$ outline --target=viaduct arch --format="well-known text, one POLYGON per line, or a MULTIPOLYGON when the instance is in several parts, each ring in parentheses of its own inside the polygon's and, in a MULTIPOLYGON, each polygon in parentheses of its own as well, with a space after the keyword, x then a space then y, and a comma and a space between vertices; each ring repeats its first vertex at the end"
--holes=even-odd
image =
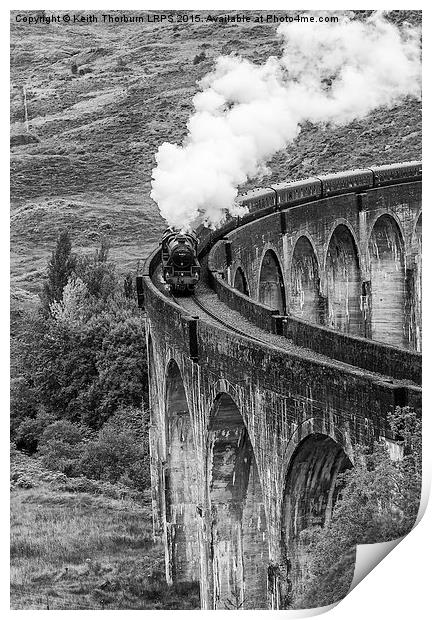
POLYGON ((328 247, 325 263, 325 272, 327 284, 328 314, 327 324, 332 327, 344 332, 359 336, 363 335, 363 325, 361 305, 361 278, 358 249, 352 233, 345 224, 339 224, 332 233, 328 247))
POLYGON ((400 229, 394 218, 389 215, 381 215, 374 224, 369 241, 369 249, 371 281, 373 284, 371 292, 371 326, 373 339, 397 346, 405 346, 408 342, 405 327, 406 288, 405 281, 405 259, 406 253, 400 229))
POLYGON ((209 490, 209 502, 211 517, 212 563, 212 574, 214 598, 214 608, 219 609, 253 609, 262 608, 266 598, 266 567, 268 563, 267 530, 261 483, 252 446, 247 429, 237 406, 230 395, 223 393, 218 395, 212 409, 210 420, 208 446, 209 490))
POLYGON ((321 323, 322 319, 322 310, 320 300, 320 278, 318 262, 315 251, 309 239, 304 235, 297 240, 295 245, 292 260, 290 274, 290 289, 289 310, 293 315, 315 323, 321 323))
POLYGON ((182 377, 177 363, 172 359, 168 365, 166 375, 166 395, 165 399, 166 429, 166 458, 164 487, 165 485, 166 536, 168 541, 167 556, 168 577, 171 582, 198 581, 198 535, 196 510, 197 500, 197 486, 196 455, 191 418, 182 377))
POLYGON ((264 254, 262 260, 259 273, 258 296, 258 300, 263 304, 277 309, 283 314, 286 308, 284 280, 279 260, 276 254, 272 249, 268 249, 264 254))
POLYGON ((421 408, 421 290, 421 181, 409 181, 313 201, 291 208, 261 212, 227 222, 218 232, 200 231, 200 259, 205 272, 194 297, 174 298, 167 295, 160 281, 160 254, 156 250, 146 262, 142 292, 148 347, 151 415, 150 439, 154 529, 164 540, 168 581, 200 581, 202 609, 285 608, 309 565, 303 533, 328 521, 339 492, 337 474, 352 466, 355 445, 392 437, 386 421, 387 412, 399 405, 421 408))

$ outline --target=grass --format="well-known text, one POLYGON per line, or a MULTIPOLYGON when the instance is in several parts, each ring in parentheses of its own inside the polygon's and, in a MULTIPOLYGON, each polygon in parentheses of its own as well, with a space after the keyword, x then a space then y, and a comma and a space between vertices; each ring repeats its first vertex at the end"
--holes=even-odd
POLYGON ((77 483, 61 474, 44 470, 36 460, 14 452, 12 460, 11 521, 11 609, 163 609, 194 609, 199 607, 199 593, 197 583, 187 583, 169 587, 165 581, 162 543, 153 539, 150 499, 148 492, 139 496, 116 485, 98 484, 81 478, 81 488, 90 488, 92 492, 70 491, 77 483))

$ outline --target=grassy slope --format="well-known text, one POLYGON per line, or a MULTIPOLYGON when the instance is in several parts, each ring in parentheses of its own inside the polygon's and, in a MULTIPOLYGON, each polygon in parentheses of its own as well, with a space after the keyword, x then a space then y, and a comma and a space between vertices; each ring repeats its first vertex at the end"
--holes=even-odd
POLYGON ((67 479, 64 475, 46 471, 33 459, 14 452, 12 461, 11 524, 11 607, 17 609, 103 609, 193 609, 200 605, 197 585, 185 584, 169 588, 164 581, 163 553, 161 542, 153 542, 150 500, 148 493, 138 499, 125 489, 112 485, 102 485, 83 479, 67 479))

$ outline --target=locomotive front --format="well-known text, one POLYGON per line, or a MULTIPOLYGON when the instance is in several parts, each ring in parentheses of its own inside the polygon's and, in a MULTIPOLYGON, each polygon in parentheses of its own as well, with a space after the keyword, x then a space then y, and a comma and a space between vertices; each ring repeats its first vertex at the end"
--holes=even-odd
POLYGON ((194 233, 184 233, 174 229, 170 228, 165 231, 162 240, 162 254, 163 276, 166 282, 174 292, 192 292, 199 279, 200 271, 200 265, 197 258, 198 239, 194 233))

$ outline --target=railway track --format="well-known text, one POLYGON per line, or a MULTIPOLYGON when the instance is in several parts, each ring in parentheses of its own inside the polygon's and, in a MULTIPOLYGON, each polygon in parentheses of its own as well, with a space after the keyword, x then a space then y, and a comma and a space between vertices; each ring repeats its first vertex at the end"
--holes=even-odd
MULTIPOLYGON (((255 341, 256 342, 263 343, 262 340, 234 326, 220 318, 221 317, 211 311, 194 296, 192 296, 188 299, 215 322, 223 326, 233 332, 237 334, 255 341)), ((174 298, 176 301, 178 304, 178 298, 174 298)))

